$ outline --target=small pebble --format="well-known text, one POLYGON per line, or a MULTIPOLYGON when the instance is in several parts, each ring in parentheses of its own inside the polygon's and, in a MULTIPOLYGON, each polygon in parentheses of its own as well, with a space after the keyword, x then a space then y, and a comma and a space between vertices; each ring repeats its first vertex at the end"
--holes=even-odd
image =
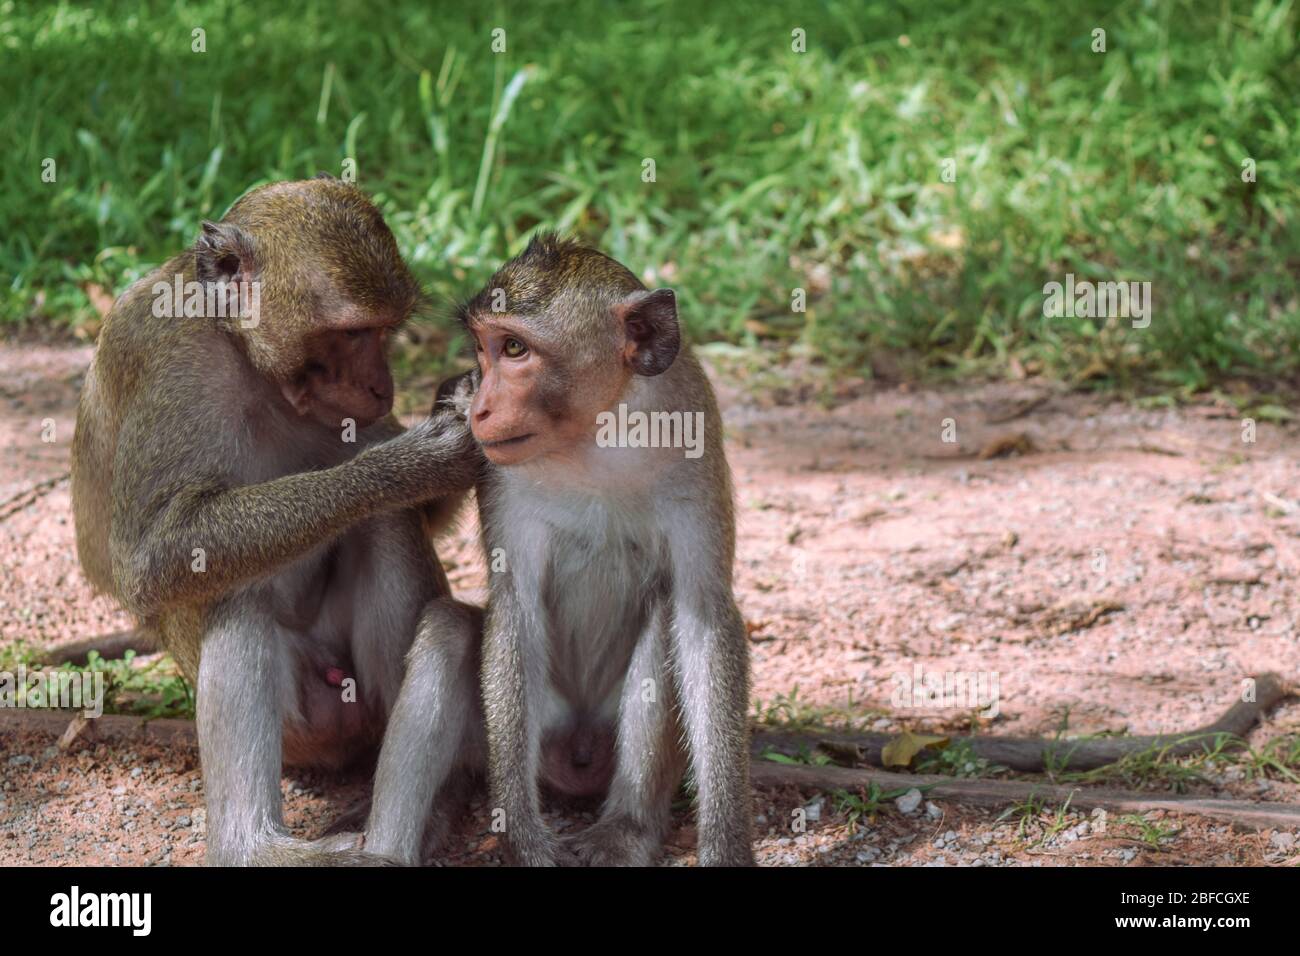
POLYGON ((921 805, 923 798, 921 790, 914 788, 909 790, 895 800, 895 805, 899 812, 905 814, 910 814, 916 811, 921 805))

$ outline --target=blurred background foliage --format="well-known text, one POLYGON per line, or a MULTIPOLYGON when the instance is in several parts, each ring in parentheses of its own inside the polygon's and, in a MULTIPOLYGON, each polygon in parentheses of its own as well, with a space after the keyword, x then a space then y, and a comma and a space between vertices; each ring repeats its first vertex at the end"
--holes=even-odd
MULTIPOLYGON (((564 0, 498 6, 465 0, 369 3, 356 0, 28 3, 0 2, 0 330, 93 332, 110 297, 176 251, 253 184, 334 171, 355 157, 358 183, 378 200, 411 263, 443 308, 470 293, 539 226, 575 233, 626 262, 648 281, 676 287, 694 340, 820 360, 846 372, 900 376, 1046 374, 1080 382, 1194 390, 1228 377, 1295 377, 1300 359, 1300 66, 1292 0, 1081 3, 1029 0, 999 4, 830 0, 814 3, 564 0), (1121 319, 1043 318, 1044 282, 1078 279, 1151 281, 1155 311, 1146 330, 1121 319), (791 311, 792 289, 807 290, 807 311, 791 311), (493 29, 505 29, 506 53, 491 52, 493 29), (806 31, 806 53, 791 51, 793 29, 806 31), (205 31, 206 53, 191 52, 193 29, 205 31), (56 160, 57 182, 41 182, 45 159, 56 160), (1095 28, 1106 30, 1106 52, 1092 52, 1095 28), (1253 159, 1257 182, 1242 182, 1243 160, 1253 159), (656 182, 642 181, 644 159, 654 159, 656 182), (955 160, 955 183, 940 176, 947 158, 955 160)), ((457 335, 436 318, 423 334, 422 361, 436 366, 457 335)))

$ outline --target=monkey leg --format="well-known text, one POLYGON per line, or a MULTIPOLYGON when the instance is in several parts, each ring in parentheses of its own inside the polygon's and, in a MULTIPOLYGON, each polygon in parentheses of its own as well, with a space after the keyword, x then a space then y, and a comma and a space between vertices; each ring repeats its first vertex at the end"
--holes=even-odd
POLYGON ((473 798, 482 791, 483 774, 486 764, 486 744, 480 720, 477 730, 478 740, 469 748, 475 756, 473 764, 468 762, 454 770, 436 795, 432 811, 425 827, 420 858, 423 864, 433 863, 446 848, 447 841, 455 824, 468 815, 473 798))
POLYGON ((353 582, 350 591, 341 592, 348 606, 351 654, 366 706, 382 720, 395 706, 404 678, 404 665, 427 604, 437 597, 449 594, 449 585, 426 536, 418 513, 407 509, 372 519, 351 533, 343 546, 337 580, 353 582))
POLYGON ((518 866, 553 866, 578 860, 560 841, 542 818, 540 797, 541 743, 548 665, 543 611, 535 605, 524 606, 510 583, 494 584, 483 645, 482 681, 489 748, 489 773, 494 827, 500 820, 508 860, 518 866))
POLYGON ((433 830, 432 840, 438 840, 450 825, 454 806, 432 814, 436 797, 455 771, 482 764, 484 747, 481 711, 478 701, 478 668, 482 613, 478 608, 443 597, 427 604, 408 657, 400 694, 390 716, 377 767, 372 808, 366 831, 366 850, 411 865, 420 863, 427 828, 433 830))
POLYGON ((649 866, 658 860, 669 825, 672 799, 685 767, 685 755, 679 743, 680 731, 676 715, 676 700, 669 667, 669 647, 665 608, 654 612, 633 653, 622 689, 616 743, 616 770, 598 822, 567 841, 582 862, 594 866, 649 866))
POLYGON ((283 823, 280 787, 285 707, 294 696, 294 675, 289 643, 277 628, 267 606, 253 594, 244 594, 215 606, 201 646, 197 685, 197 729, 208 813, 208 865, 360 865, 384 862, 336 841, 314 844, 290 837, 283 823))
POLYGON ((699 864, 706 866, 752 866, 752 797, 750 793, 747 714, 748 678, 747 637, 743 620, 730 594, 694 594, 685 582, 685 592, 676 596, 673 619, 674 650, 683 718, 698 797, 699 864))

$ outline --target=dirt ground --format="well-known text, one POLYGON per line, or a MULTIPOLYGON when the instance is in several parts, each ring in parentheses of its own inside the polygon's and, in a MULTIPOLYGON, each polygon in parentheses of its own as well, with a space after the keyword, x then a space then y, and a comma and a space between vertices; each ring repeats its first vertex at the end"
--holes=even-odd
MULTIPOLYGON (((1293 585, 1300 566, 1297 427, 1259 422, 1255 442, 1245 442, 1240 414, 1216 402, 1156 411, 1027 382, 932 390, 843 385, 827 409, 793 387, 769 391, 761 403, 737 371, 717 373, 739 506, 736 591, 752 633, 753 695, 765 712, 782 702, 802 715, 821 707, 844 709, 866 730, 969 731, 975 705, 923 706, 895 699, 896 675, 925 671, 996 675, 998 714, 979 721, 981 734, 1052 735, 1066 718, 1071 733, 1180 731, 1212 722, 1239 696, 1243 678, 1270 669, 1292 682, 1300 670, 1293 585)), ((755 802, 759 862, 774 865, 1150 865, 1295 863, 1300 849, 1295 831, 1240 832, 1203 818, 1155 814, 1102 827, 1086 813, 1016 815, 924 801, 908 814, 886 800, 882 813, 853 825, 831 795, 760 792, 755 802)), ((190 744, 92 742, 62 753, 48 734, 6 730, 0 722, 0 863, 195 864, 203 857, 204 811, 197 753, 190 744)), ((114 601, 91 594, 76 564, 66 475, 76 396, 91 351, 84 347, 0 345, 0 641, 57 642, 128 627, 114 601)), ((288 824, 308 837, 365 791, 365 781, 297 773, 284 778, 288 824)), ((1204 769, 1190 793, 1294 803, 1300 786, 1225 762, 1204 769)), ((481 600, 483 572, 470 519, 442 551, 457 592, 481 600)), ((499 859, 481 801, 448 850, 452 864, 492 864, 499 859)), ((1288 700, 1274 710, 1249 738, 1253 746, 1300 730, 1300 702, 1288 700)), ((668 849, 668 863, 693 862, 693 829, 683 808, 668 849)), ((563 807, 553 819, 561 829, 582 824, 589 811, 563 807)))

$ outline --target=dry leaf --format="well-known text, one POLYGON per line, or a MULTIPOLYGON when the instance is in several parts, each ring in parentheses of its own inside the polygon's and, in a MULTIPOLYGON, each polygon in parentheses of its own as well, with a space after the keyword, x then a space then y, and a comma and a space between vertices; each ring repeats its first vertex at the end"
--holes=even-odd
POLYGON ((904 730, 900 735, 893 739, 882 748, 882 764, 886 767, 908 767, 916 755, 922 750, 928 748, 943 749, 949 742, 949 737, 917 734, 904 730))

